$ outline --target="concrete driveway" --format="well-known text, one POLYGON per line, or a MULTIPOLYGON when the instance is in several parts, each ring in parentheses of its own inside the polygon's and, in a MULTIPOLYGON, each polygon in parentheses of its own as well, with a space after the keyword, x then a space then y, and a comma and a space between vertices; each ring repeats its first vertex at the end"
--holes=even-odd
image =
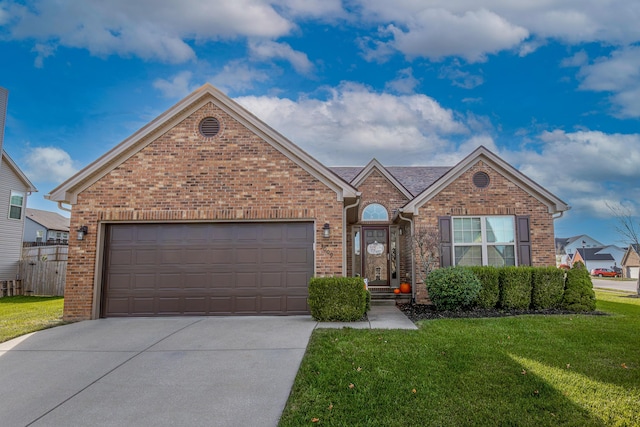
POLYGON ((105 319, 75 323, 43 331, 0 344, 0 425, 6 426, 205 426, 276 426, 284 407, 315 322, 308 316, 284 317, 241 317, 105 319))

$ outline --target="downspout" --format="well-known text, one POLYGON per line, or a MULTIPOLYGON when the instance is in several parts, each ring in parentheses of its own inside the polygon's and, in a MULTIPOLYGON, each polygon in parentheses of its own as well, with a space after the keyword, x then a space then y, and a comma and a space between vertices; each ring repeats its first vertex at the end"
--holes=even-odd
MULTIPOLYGON (((410 242, 411 246, 411 274, 412 280, 411 287, 412 303, 415 303, 416 288, 415 269, 415 255, 413 252, 413 242, 410 242)), ((398 209, 398 216, 401 220, 409 222, 410 226, 410 238, 412 239, 414 232, 414 223, 412 219, 408 218, 402 216, 402 209, 398 209)))
POLYGON ((57 205, 58 203, 58 208, 64 211, 72 213, 71 212, 73 211, 70 209, 68 209, 62 206, 63 204, 63 202, 58 202, 57 205))
POLYGON ((356 202, 350 205, 344 207, 343 216, 343 222, 342 226, 343 232, 342 253, 343 257, 342 265, 343 265, 342 271, 343 277, 346 277, 347 271, 347 252, 346 250, 347 246, 346 242, 347 236, 347 213, 348 209, 355 207, 359 205, 361 198, 360 200, 361 193, 357 192, 357 198, 356 202))

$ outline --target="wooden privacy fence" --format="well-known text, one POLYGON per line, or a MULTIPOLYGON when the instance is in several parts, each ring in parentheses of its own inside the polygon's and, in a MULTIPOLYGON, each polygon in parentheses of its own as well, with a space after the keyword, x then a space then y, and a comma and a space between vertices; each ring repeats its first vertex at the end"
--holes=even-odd
POLYGON ((58 261, 40 260, 34 261, 24 260, 20 262, 20 276, 22 279, 24 295, 64 296, 67 261, 58 261))
POLYGON ((27 261, 66 261, 68 258, 68 245, 52 245, 50 246, 23 247, 22 252, 22 260, 27 261))
POLYGON ((23 294, 22 289, 22 280, 6 280, 4 281, 0 281, 0 297, 12 296, 21 295, 23 294))

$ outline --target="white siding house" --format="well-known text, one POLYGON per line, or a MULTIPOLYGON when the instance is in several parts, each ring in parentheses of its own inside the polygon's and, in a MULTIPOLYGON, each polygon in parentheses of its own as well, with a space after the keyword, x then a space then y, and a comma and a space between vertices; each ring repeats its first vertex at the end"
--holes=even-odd
POLYGON ((8 93, 6 89, 0 88, 0 200, 0 280, 12 280, 17 278, 19 261, 21 256, 22 241, 27 195, 37 190, 15 163, 2 148, 3 144, 8 93))
POLYGON ((18 274, 18 266, 21 254, 27 196, 32 192, 38 191, 8 155, 3 151, 0 166, 0 280, 9 280, 16 279, 18 274))

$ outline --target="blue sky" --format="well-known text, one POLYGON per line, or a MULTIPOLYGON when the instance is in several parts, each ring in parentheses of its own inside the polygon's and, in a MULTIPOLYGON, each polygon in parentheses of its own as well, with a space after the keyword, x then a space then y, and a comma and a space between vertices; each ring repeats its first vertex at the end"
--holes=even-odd
POLYGON ((557 237, 587 234, 606 244, 623 244, 606 205, 623 208, 633 215, 640 215, 640 4, 637 0, 565 0, 533 1, 493 0, 246 0, 222 1, 200 0, 90 0, 26 1, 0 0, 0 86, 9 89, 9 104, 4 147, 40 190, 29 199, 29 207, 56 211, 56 205, 42 196, 207 81, 213 84, 328 166, 363 165, 374 157, 387 166, 406 165, 452 166, 481 144, 486 146, 573 207, 555 223, 557 237))

